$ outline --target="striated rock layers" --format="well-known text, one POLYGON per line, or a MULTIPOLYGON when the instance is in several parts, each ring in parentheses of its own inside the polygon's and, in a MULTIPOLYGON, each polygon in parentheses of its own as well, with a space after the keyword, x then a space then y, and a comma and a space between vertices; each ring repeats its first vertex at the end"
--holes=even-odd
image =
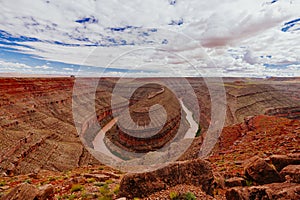
MULTIPOLYGON (((72 101, 74 78, 0 78, 0 171, 9 174, 16 174, 33 172, 42 169, 61 171, 88 164, 98 163, 83 146, 74 127, 72 108, 72 101)), ((295 119, 299 118, 298 110, 299 106, 299 81, 295 80, 291 81, 279 80, 281 81, 255 80, 249 79, 238 82, 234 80, 225 79, 224 84, 227 96, 227 108, 226 125, 242 122, 247 117, 262 114, 278 115, 295 119)), ((158 148, 173 138, 180 121, 177 115, 181 115, 180 104, 177 97, 168 88, 150 84, 137 90, 131 97, 129 110, 134 123, 142 127, 149 125, 149 107, 160 102, 167 112, 167 122, 157 136, 150 139, 149 146, 145 145, 145 141, 140 142, 140 139, 132 138, 121 130, 113 132, 118 126, 113 127, 107 136, 114 144, 130 149, 134 146, 133 151, 147 151, 158 148)), ((95 92, 87 90, 84 81, 78 93, 73 99, 87 109, 93 107, 96 113, 96 120, 91 116, 86 116, 87 120, 80 124, 83 141, 93 149, 92 142, 101 127, 107 124, 112 118, 111 101, 113 89, 118 79, 112 78, 102 78, 95 92), (95 95, 95 104, 90 104, 85 100, 88 95, 95 95)), ((179 77, 178 92, 189 111, 194 111, 195 105, 198 103, 200 108, 200 124, 203 132, 207 129, 210 123, 211 104, 209 92, 203 80, 199 78, 187 78, 194 91, 187 91, 183 81, 179 77), (193 102, 190 97, 192 92, 197 94, 198 102, 193 102)), ((78 110, 80 116, 85 116, 84 109, 78 109, 74 105, 73 110, 78 110)), ((121 100, 117 109, 124 110, 124 105, 121 100)), ((251 127, 244 132, 250 132, 251 127)), ((236 133, 239 139, 241 134, 236 133)))
POLYGON ((107 136, 110 141, 123 149, 135 152, 142 152, 142 153, 158 149, 162 147, 176 136, 181 122, 181 107, 179 101, 173 93, 169 89, 157 84, 146 84, 135 91, 131 97, 129 105, 130 105, 129 110, 130 117, 125 117, 122 124, 120 124, 110 131, 108 132, 107 136), (155 106, 155 104, 159 104, 161 106, 155 106), (152 120, 148 117, 152 115, 152 120))
POLYGON ((120 189, 119 196, 124 196, 128 198, 139 197, 145 197, 151 194, 164 189, 178 185, 183 184, 198 186, 203 191, 211 195, 213 188, 213 183, 212 185, 214 179, 211 167, 209 162, 199 159, 196 160, 179 162, 172 163, 167 166, 152 172, 148 172, 135 174, 126 174, 122 179, 120 185, 120 189))

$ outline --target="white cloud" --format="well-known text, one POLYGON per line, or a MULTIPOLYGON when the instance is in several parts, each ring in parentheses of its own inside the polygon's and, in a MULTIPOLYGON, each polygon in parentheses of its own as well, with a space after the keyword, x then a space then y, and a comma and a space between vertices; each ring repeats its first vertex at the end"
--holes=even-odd
POLYGON ((33 74, 37 75, 41 74, 45 74, 68 75, 70 74, 67 69, 59 70, 49 66, 45 65, 39 66, 40 65, 34 66, 32 66, 21 63, 15 62, 11 62, 0 60, 0 74, 5 73, 11 73, 16 74, 14 73, 21 74, 33 74))
MULTIPOLYGON (((264 63, 275 64, 284 62, 294 64, 300 61, 300 32, 286 33, 280 31, 285 22, 299 17, 300 2, 284 0, 271 4, 261 0, 241 0, 237 1, 225 0, 221 1, 217 0, 206 1, 192 0, 178 0, 175 5, 169 5, 168 1, 155 0, 151 1, 129 1, 125 3, 117 0, 111 1, 104 0, 96 1, 80 1, 71 3, 66 0, 62 1, 48 1, 36 0, 29 2, 18 0, 14 1, 2 1, 0 9, 0 29, 16 37, 25 36, 33 39, 18 43, 32 47, 20 46, 13 46, 21 52, 38 56, 47 60, 58 61, 73 64, 86 65, 124 69, 138 69, 144 71, 134 73, 138 75, 146 75, 150 70, 164 74, 175 75, 175 71, 184 76, 195 74, 195 70, 187 62, 199 67, 202 75, 245 76, 261 76, 268 73, 273 74, 290 75, 293 68, 288 68, 275 70, 264 67, 264 63), (108 28, 121 27, 131 26, 140 28, 128 28, 123 31, 113 31, 108 28), (136 45, 114 46, 116 43, 121 44, 122 40, 136 45), (184 24, 172 26, 168 24, 181 20, 184 24), (166 52, 159 50, 151 51, 147 48, 162 48, 166 52), (101 43, 104 47, 87 46, 101 43), (149 28, 157 28, 157 32, 151 32, 149 28), (77 23, 85 19, 90 22, 77 23), (73 46, 59 45, 65 43, 73 46), (233 49, 234 53, 228 51, 233 49), (216 64, 212 66, 211 61, 216 64)), ((16 62, 16 65, 9 68, 24 69, 56 71, 48 66, 37 66, 33 68, 16 62)), ((120 75, 122 72, 106 72, 112 75, 120 75)), ((71 72, 70 68, 62 69, 71 72)), ((294 71, 300 69, 293 67, 294 71)), ((299 72, 293 72, 296 76, 299 72)))

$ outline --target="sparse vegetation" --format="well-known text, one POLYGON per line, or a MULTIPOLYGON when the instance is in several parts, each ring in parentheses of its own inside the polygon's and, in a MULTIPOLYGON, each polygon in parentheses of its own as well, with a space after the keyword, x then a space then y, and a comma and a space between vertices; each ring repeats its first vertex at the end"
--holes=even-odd
POLYGON ((173 200, 177 199, 179 195, 178 194, 177 192, 173 191, 171 191, 169 197, 173 200))
POLYGON ((68 200, 74 200, 77 196, 75 194, 71 194, 68 198, 68 200))
POLYGON ((120 185, 118 184, 117 184, 114 189, 113 192, 116 196, 119 192, 120 190, 120 185))
POLYGON ((95 186, 100 187, 104 185, 106 185, 106 183, 104 182, 98 182, 94 183, 95 186))
POLYGON ((191 192, 187 192, 185 195, 185 199, 188 200, 196 200, 196 196, 191 192))
POLYGON ((55 181, 57 179, 55 178, 50 176, 48 179, 48 181, 55 181))
POLYGON ((86 182, 90 183, 94 183, 96 180, 94 178, 90 178, 86 180, 88 181, 86 182))
POLYGON ((110 180, 106 180, 105 183, 110 184, 114 183, 113 182, 113 180, 109 179, 110 180))
POLYGON ((23 182, 26 183, 31 184, 31 179, 27 179, 23 182))
POLYGON ((4 181, 0 181, 0 186, 5 186, 6 184, 6 182, 4 181))
POLYGON ((246 180, 246 184, 248 187, 253 185, 253 181, 251 180, 246 180))
POLYGON ((81 191, 85 188, 83 186, 79 184, 76 184, 72 186, 70 191, 73 192, 81 191))
POLYGON ((107 184, 103 185, 103 186, 99 188, 99 192, 101 193, 101 197, 98 199, 105 200, 111 200, 113 196, 113 194, 110 190, 108 184, 107 184))

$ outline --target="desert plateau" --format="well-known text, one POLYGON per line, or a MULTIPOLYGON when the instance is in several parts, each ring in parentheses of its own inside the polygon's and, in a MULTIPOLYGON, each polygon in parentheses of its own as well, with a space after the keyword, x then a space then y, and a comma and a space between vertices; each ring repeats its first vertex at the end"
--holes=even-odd
MULTIPOLYGON (((298 199, 300 189, 299 180, 300 148, 299 144, 300 128, 300 78, 275 79, 223 78, 226 95, 226 116, 220 137, 210 153, 204 158, 199 158, 199 151, 209 129, 211 104, 209 92, 203 79, 199 78, 186 78, 187 82, 192 86, 197 97, 197 104, 200 108, 199 125, 194 131, 194 137, 185 138, 185 133, 190 128, 195 102, 191 102, 189 91, 178 88, 179 100, 169 88, 158 84, 148 83, 135 90, 129 101, 129 111, 133 121, 143 127, 142 132, 147 133, 151 131, 151 126, 146 126, 151 121, 149 112, 153 112, 152 120, 159 120, 161 115, 159 109, 149 109, 153 104, 158 103, 166 108, 167 120, 157 135, 147 138, 139 138, 126 134, 113 120, 117 118, 112 114, 111 98, 118 78, 99 78, 95 94, 95 104, 96 120, 87 116, 79 135, 76 131, 72 111, 79 104, 72 104, 72 99, 82 103, 89 91, 84 83, 93 78, 82 78, 79 85, 81 93, 74 96, 73 89, 75 78, 59 77, 61 78, 0 78, 1 98, 0 142, 1 148, 0 162, 1 178, 0 194, 2 199, 147 199, 298 199), (101 128, 107 125, 111 124, 104 133, 102 139, 107 151, 120 159, 136 159, 135 165, 142 162, 135 153, 149 154, 174 139, 172 143, 178 145, 182 139, 192 140, 187 149, 179 155, 167 148, 153 156, 154 162, 168 154, 172 159, 164 166, 157 169, 138 173, 127 173, 101 163, 93 156, 97 151, 95 139, 101 128), (126 149, 128 158, 120 157, 119 149, 126 149), (182 134, 179 130, 178 124, 182 125, 182 134), (172 156, 179 156, 175 161, 172 156), (188 114, 192 117, 188 120, 188 114), (183 109, 184 115, 180 114, 183 109)), ((182 78, 131 79, 122 87, 135 87, 136 83, 157 82, 161 79, 174 83, 183 84, 182 78)), ((125 107, 123 102, 119 101, 117 105, 120 113, 125 107)))

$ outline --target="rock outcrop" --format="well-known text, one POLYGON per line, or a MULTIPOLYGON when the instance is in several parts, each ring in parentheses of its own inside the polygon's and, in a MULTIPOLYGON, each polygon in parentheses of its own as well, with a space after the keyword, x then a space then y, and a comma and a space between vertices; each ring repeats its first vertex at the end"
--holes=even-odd
POLYGON ((283 178, 284 176, 286 180, 293 183, 300 183, 300 165, 289 165, 282 169, 280 173, 283 178))
POLYGON ((266 161, 261 158, 257 156, 255 156, 248 160, 246 165, 245 166, 245 175, 250 179, 259 184, 265 184, 279 182, 283 182, 284 180, 274 167, 273 167, 266 162, 266 161))
POLYGON ((225 186, 229 188, 233 187, 242 186, 246 186, 246 180, 244 178, 240 177, 234 177, 232 178, 226 179, 225 182, 225 186))
POLYGON ((151 194, 167 188, 182 184, 198 186, 201 189, 208 194, 212 194, 212 190, 213 188, 212 184, 214 179, 211 167, 209 162, 199 159, 195 160, 176 162, 169 165, 160 169, 150 172, 141 173, 133 174, 126 174, 121 181, 120 186, 120 191, 119 195, 124 196, 129 198, 138 197, 145 197, 151 194))
POLYGON ((1 200, 25 200, 45 200, 50 199, 53 197, 53 193, 54 189, 52 185, 45 185, 39 188, 36 187, 27 183, 23 183, 16 187, 10 192, 6 195, 1 198, 1 200))
POLYGON ((226 194, 226 199, 229 200, 243 200, 254 199, 275 200, 296 200, 300 199, 300 186, 299 184, 291 183, 272 183, 274 184, 270 184, 261 186, 243 187, 239 187, 233 188, 227 191, 226 194))
MULTIPOLYGON (((242 186, 232 188, 227 190, 226 195, 226 200, 233 200, 256 199, 266 199, 270 200, 275 199, 288 199, 295 200, 300 198, 300 165, 289 165, 285 167, 279 172, 271 165, 267 163, 264 159, 255 156, 248 160, 245 166, 245 174, 248 180, 248 187, 240 187, 242 186), (256 184, 261 184, 258 187, 256 184), (249 187, 251 185, 255 185, 257 186, 253 186, 249 187)), ((273 158, 281 158, 285 164, 286 164, 286 159, 282 159, 287 157, 276 155, 272 155, 273 158)), ((289 157, 297 157, 298 154, 289 154, 289 157)), ((277 159, 276 160, 277 164, 279 164, 277 159)), ((272 161, 272 159, 267 160, 272 161)))
POLYGON ((274 155, 270 156, 270 159, 272 163, 276 168, 279 172, 280 171, 285 167, 289 165, 299 165, 300 163, 300 153, 296 153, 298 154, 279 155, 274 155))

